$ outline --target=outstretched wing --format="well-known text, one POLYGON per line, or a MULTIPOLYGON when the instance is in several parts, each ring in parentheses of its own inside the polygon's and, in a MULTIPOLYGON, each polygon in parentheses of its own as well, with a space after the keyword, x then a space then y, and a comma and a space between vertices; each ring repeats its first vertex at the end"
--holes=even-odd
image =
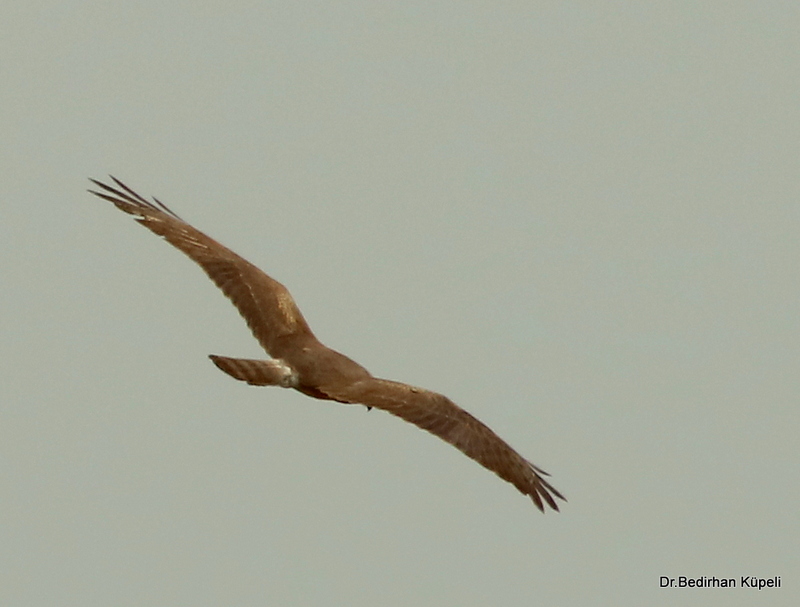
POLYGON ((89 192, 113 203, 119 209, 135 217, 138 222, 176 247, 197 263, 233 303, 262 347, 272 356, 280 356, 275 347, 279 339, 296 335, 311 335, 311 331, 288 291, 284 286, 235 253, 188 224, 157 199, 152 203, 146 200, 115 178, 111 177, 117 188, 92 179, 90 180, 102 190, 89 192))
POLYGON ((483 423, 441 394, 397 382, 375 378, 368 378, 347 386, 324 388, 325 392, 338 400, 362 404, 384 410, 438 436, 505 480, 511 483, 522 493, 530 497, 536 506, 544 512, 544 501, 554 510, 560 510, 554 498, 567 500, 542 477, 548 474, 534 465, 520 455, 483 423))

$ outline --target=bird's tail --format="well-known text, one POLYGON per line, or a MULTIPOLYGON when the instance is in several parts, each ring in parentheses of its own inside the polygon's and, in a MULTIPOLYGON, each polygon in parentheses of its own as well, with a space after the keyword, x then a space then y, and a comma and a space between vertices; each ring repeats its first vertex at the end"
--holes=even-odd
POLYGON ((214 355, 208 356, 219 369, 238 380, 244 381, 251 385, 264 386, 277 386, 289 388, 297 388, 298 378, 296 372, 281 360, 260 360, 232 358, 214 355))

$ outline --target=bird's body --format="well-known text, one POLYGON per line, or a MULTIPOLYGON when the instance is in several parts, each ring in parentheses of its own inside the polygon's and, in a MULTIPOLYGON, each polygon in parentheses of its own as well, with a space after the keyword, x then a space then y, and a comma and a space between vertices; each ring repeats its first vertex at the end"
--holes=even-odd
POLYGON ((253 265, 187 223, 156 199, 151 203, 113 177, 116 187, 92 180, 101 190, 91 192, 110 202, 193 259, 235 305, 258 341, 272 359, 268 360, 241 359, 210 355, 214 364, 230 376, 253 385, 293 388, 311 397, 348 404, 360 404, 385 410, 440 437, 529 496, 541 511, 545 504, 558 511, 554 497, 564 499, 562 495, 541 477, 546 473, 522 457, 485 425, 441 394, 401 383, 374 377, 361 365, 324 345, 316 338, 287 289, 253 265))

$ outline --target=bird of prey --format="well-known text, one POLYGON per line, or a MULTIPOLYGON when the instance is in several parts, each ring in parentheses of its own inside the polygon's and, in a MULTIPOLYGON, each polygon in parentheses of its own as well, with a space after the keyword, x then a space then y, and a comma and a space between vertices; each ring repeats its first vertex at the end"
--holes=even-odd
POLYGON ((545 504, 558 512, 556 498, 567 500, 542 477, 548 474, 522 457, 486 425, 441 394, 402 383, 374 377, 363 367, 349 358, 327 347, 317 340, 287 289, 255 266, 187 223, 156 198, 150 203, 116 178, 111 177, 116 187, 91 179, 100 190, 90 192, 110 202, 195 261, 234 304, 257 340, 271 358, 267 361, 209 355, 215 366, 234 378, 258 386, 277 386, 294 389, 311 397, 384 410, 434 434, 513 485, 543 512, 545 504))

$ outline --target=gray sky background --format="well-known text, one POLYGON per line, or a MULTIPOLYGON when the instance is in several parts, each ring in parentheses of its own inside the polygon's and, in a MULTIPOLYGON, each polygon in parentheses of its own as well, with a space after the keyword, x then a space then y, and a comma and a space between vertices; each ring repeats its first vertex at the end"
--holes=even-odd
POLYGON ((44 2, 6 3, 0 23, 0 248, 0 326, 0 605, 140 606, 145 605, 796 605, 800 575, 799 363, 800 241, 800 5, 795 2, 173 2, 44 2), (473 413, 546 471, 569 500, 561 513, 542 515, 511 487, 440 441, 382 412, 321 402, 284 390, 248 387, 215 370, 207 353, 256 358, 262 354, 234 309, 190 261, 112 207, 86 194, 87 179, 111 173, 168 203, 185 218, 287 285, 320 339, 382 375, 442 392, 473 413), (782 576, 780 590, 659 590, 659 576, 782 576))

